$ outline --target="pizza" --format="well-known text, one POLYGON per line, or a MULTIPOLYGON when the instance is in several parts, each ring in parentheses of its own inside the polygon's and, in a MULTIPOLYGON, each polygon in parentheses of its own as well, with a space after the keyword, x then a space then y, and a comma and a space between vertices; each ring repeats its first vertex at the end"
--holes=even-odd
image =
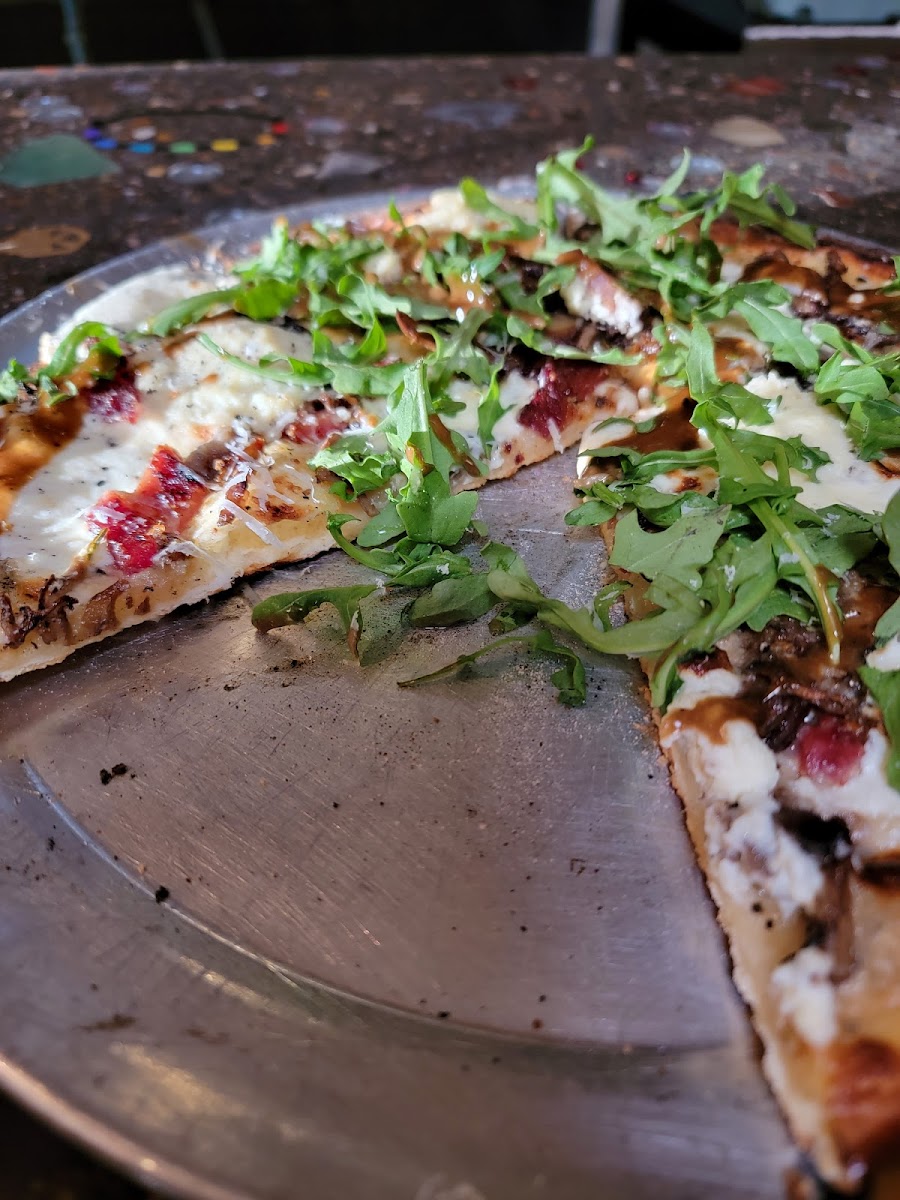
POLYGON ((795 219, 792 201, 755 166, 705 191, 685 191, 689 158, 651 195, 611 196, 580 169, 589 143, 539 164, 532 200, 501 197, 469 179, 416 207, 291 228, 278 221, 252 260, 154 271, 103 294, 43 341, 37 365, 12 361, 1 376, 0 679, 49 665, 122 629, 208 597, 244 574, 339 547, 371 571, 371 583, 275 595, 255 608, 252 620, 263 633, 331 604, 356 650, 370 608, 387 589, 409 589, 411 626, 485 621, 484 647, 403 686, 419 686, 512 643, 550 659, 560 701, 585 701, 585 656, 621 653, 642 663, 659 740, 731 952, 735 979, 763 1044, 763 1067, 797 1141, 829 1184, 851 1192, 892 1149, 900 1132, 900 647, 900 290, 896 261, 879 252, 820 236, 795 219), (517 553, 491 539, 476 515, 478 487, 577 445, 576 501, 566 523, 586 530, 580 552, 609 555, 610 581, 581 609, 544 594, 517 553))

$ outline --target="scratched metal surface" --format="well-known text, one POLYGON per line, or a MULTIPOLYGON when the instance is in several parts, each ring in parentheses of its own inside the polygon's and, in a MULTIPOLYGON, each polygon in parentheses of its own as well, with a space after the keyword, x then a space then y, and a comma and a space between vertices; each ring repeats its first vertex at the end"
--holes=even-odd
MULTIPOLYGON (((791 1147, 758 1070, 752 1036, 729 980, 724 949, 671 792, 656 757, 631 666, 600 659, 590 666, 590 702, 577 712, 556 705, 542 664, 514 655, 483 664, 470 677, 403 692, 395 684, 483 642, 483 629, 399 635, 400 610, 387 608, 354 663, 327 613, 263 639, 249 625, 250 602, 280 589, 354 581, 363 571, 335 552, 303 567, 276 569, 205 605, 120 637, 2 690, 0 808, 1 875, 0 1083, 42 1115, 155 1187, 188 1197, 329 1200, 595 1200, 596 1196, 757 1200, 780 1196, 791 1147), (99 772, 121 762, 129 769, 104 786, 99 772)), ((563 530, 574 462, 568 455, 484 491, 481 512, 493 535, 516 545, 544 585, 568 600, 584 600, 602 577, 601 549, 588 532, 563 530)), ((267 224, 252 216, 195 237, 148 249, 93 272, 0 322, 0 356, 32 354, 36 336, 102 287, 152 265, 192 256, 211 238, 229 249, 247 245, 267 224)), ((323 215, 322 205, 292 215, 323 215)))

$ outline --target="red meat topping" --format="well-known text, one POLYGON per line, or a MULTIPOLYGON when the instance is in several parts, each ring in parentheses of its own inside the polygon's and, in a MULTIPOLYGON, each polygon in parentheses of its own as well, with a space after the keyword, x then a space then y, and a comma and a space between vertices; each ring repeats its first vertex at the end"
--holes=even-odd
POLYGON ((550 422, 560 431, 568 424, 574 406, 594 396, 598 385, 605 379, 607 372, 605 366, 587 362, 547 361, 538 377, 538 387, 532 400, 523 408, 518 417, 519 423, 545 437, 551 438, 550 422))
POLYGON ((795 747, 800 773, 819 783, 841 785, 847 783, 857 773, 865 744, 866 731, 833 715, 823 714, 814 721, 802 725, 796 738, 795 747))
POLYGON ((321 446, 333 435, 345 431, 350 423, 352 415, 350 409, 344 408, 339 410, 331 407, 326 401, 313 401, 297 414, 296 418, 286 427, 282 435, 284 439, 296 444, 321 446))
POLYGON ((100 380, 84 393, 90 411, 106 422, 126 421, 133 423, 137 420, 140 409, 140 395, 136 386, 134 372, 123 364, 112 379, 100 380))
POLYGON ((171 536, 182 532, 196 514, 209 490, 185 465, 179 456, 170 447, 162 446, 157 448, 145 473, 133 493, 111 492, 105 494, 87 516, 88 525, 95 530, 105 530, 107 544, 114 563, 125 574, 134 574, 149 567, 171 536))

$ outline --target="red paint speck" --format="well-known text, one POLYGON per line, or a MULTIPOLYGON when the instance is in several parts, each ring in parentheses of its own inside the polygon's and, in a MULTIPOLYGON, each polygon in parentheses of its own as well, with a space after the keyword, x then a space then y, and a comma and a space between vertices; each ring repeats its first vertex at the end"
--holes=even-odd
POLYGON ((107 546, 114 563, 124 574, 131 575, 149 567, 172 535, 181 532, 196 514, 208 492, 207 488, 184 464, 178 455, 170 447, 162 446, 157 448, 146 471, 133 493, 107 492, 87 515, 87 523, 94 531, 105 530, 107 546))
POLYGON ((795 743, 795 749, 800 773, 818 783, 837 785, 844 785, 857 774, 865 743, 866 733, 848 725, 832 715, 823 715, 816 720, 801 727, 795 743))
POLYGON ((754 98, 778 95, 786 90, 786 86, 783 81, 775 77, 764 75, 731 80, 724 89, 731 94, 754 98))
POLYGON ((625 172, 624 177, 624 183, 629 186, 634 186, 640 183, 642 179, 642 174, 640 171, 632 169, 625 172))
POLYGON ((140 395, 137 389, 133 371, 121 366, 112 379, 99 381, 84 393, 90 411, 107 423, 122 421, 133 423, 137 420, 140 409, 140 395))
POLYGON ((598 364, 583 362, 548 361, 541 370, 535 395, 518 416, 519 423, 547 438, 551 437, 551 421, 559 433, 567 425, 572 413, 572 406, 596 394, 597 385, 607 376, 606 368, 598 364))
POLYGON ((270 128, 271 133, 278 136, 282 136, 288 133, 289 129, 289 126, 287 122, 283 120, 276 120, 271 123, 270 128))
POLYGON ((503 81, 504 86, 511 90, 518 92, 528 92, 536 90, 540 81, 537 76, 529 75, 514 75, 505 77, 503 81))

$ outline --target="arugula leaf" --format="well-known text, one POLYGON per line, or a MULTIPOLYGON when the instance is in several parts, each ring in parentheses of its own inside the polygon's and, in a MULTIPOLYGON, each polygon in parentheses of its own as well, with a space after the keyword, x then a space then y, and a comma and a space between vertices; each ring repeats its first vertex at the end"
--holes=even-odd
POLYGON ((491 199, 484 187, 473 179, 468 177, 461 180, 459 190, 467 206, 474 211, 490 217, 498 222, 499 229, 485 234, 486 238, 501 237, 505 240, 528 240, 538 235, 538 227, 525 221, 517 215, 508 211, 491 199))
POLYGON ((260 280, 237 291, 232 302, 233 311, 257 321, 268 321, 282 315, 296 299, 297 287, 295 283, 272 278, 260 280))
POLYGON ((399 687, 412 687, 444 678, 473 663, 485 656, 510 645, 521 645, 562 661, 561 665, 551 676, 551 680, 558 690, 558 700, 569 707, 583 704, 586 698, 586 685, 584 664, 577 654, 569 648, 554 641, 546 630, 536 634, 502 637, 471 653, 462 655, 454 661, 431 673, 398 682, 399 687))
POLYGON ((738 383, 721 383, 718 377, 713 339, 705 325, 697 318, 689 328, 670 324, 657 331, 663 350, 658 365, 658 373, 672 386, 687 385, 690 397, 698 403, 691 420, 694 425, 702 429, 710 423, 725 421, 733 425, 740 421, 758 425, 771 423, 772 419, 767 403, 738 383))
POLYGON ((889 785, 895 789, 900 790, 900 670, 882 671, 863 665, 858 672, 863 682, 874 698, 881 712, 890 746, 886 767, 886 774, 889 785))
POLYGON ((745 624, 755 632, 761 632, 769 622, 777 616, 788 616, 793 617, 805 624, 809 623, 815 613, 815 609, 805 596, 799 596, 780 586, 775 586, 761 602, 756 609, 746 617, 745 624))
POLYGON ((474 491, 452 492, 445 478, 435 470, 419 477, 412 476, 395 505, 408 535, 413 541, 451 546, 456 545, 466 531, 477 507, 478 497, 474 491))
POLYGON ((15 401, 18 397, 20 385, 31 377, 27 368, 18 359, 10 359, 6 368, 0 375, 0 405, 15 401))
POLYGON ((479 440, 485 453, 489 452, 494 440, 494 428, 507 409, 502 404, 500 398, 500 383, 499 378, 502 366, 496 368, 492 374, 488 387, 479 403, 477 413, 477 424, 479 440))
POLYGON ((234 273, 251 284, 269 278, 292 284, 298 283, 303 269, 304 250, 292 235, 287 221, 281 218, 275 220, 271 228, 262 240, 258 256, 237 266, 234 273))
POLYGON ((594 139, 588 136, 580 147, 563 151, 539 164, 536 173, 536 178, 539 216, 542 224, 552 231, 559 228, 557 205, 564 205, 576 208, 592 223, 600 227, 603 244, 621 242, 627 245, 634 242, 647 226, 642 210, 640 198, 613 196, 577 168, 577 161, 594 146, 594 139))
POLYGON ((641 360, 638 355, 629 354, 617 347, 598 347, 589 351, 583 351, 574 346, 554 340, 533 327, 513 312, 506 317, 506 324, 509 335, 526 346, 542 354, 559 359, 569 359, 620 365, 634 365, 641 360))
POLYGON ((331 381, 332 373, 327 367, 314 363, 304 362, 288 356, 281 358, 265 358, 256 363, 251 362, 238 355, 231 354, 204 332, 197 335, 197 342, 211 353, 231 365, 268 380, 298 387, 313 387, 325 385, 331 381))
POLYGON ((492 282, 508 309, 543 319, 548 318, 544 302, 550 295, 557 293, 574 278, 577 272, 574 266, 562 265, 552 267, 543 273, 532 291, 526 291, 516 272, 511 271, 495 278, 492 282))
POLYGON ((302 622, 314 610, 324 604, 330 604, 336 609, 352 652, 356 654, 359 640, 363 627, 361 601, 376 590, 377 584, 327 588, 283 593, 270 597, 254 606, 251 619, 254 626, 261 632, 266 633, 273 629, 302 622))
POLYGON ((489 313, 482 309, 472 308, 447 336, 443 338, 436 330, 431 330, 435 343, 435 349, 429 356, 430 378, 435 390, 445 388, 453 376, 464 375, 478 385, 488 385, 495 371, 484 351, 473 344, 473 339, 490 317, 489 313))
POLYGON ((715 548, 725 531, 728 508, 723 506, 713 512, 687 513, 666 530, 651 533, 642 529, 635 510, 628 512, 617 524, 614 544, 610 557, 611 564, 641 575, 652 581, 663 573, 678 579, 691 589, 698 589, 700 581, 698 568, 710 561, 715 548))
POLYGON ((734 310, 742 316, 756 336, 771 346, 775 361, 786 362, 808 375, 818 370, 819 364, 818 350, 805 334, 802 321, 798 318, 787 314, 754 296, 737 300, 733 306, 734 310))
POLYGON ((379 284, 358 274, 347 273, 337 281, 335 303, 341 315, 352 323, 365 328, 370 327, 376 316, 394 316, 398 313, 402 313, 414 319, 447 319, 449 314, 446 308, 425 302, 408 295, 390 293, 379 284))
POLYGON ((468 527, 477 506, 477 495, 470 491, 452 492, 449 483, 450 473, 460 456, 468 454, 464 439, 442 426, 432 407, 425 363, 420 362, 408 368, 394 398, 392 409, 382 426, 385 437, 396 453, 400 469, 408 480, 396 499, 397 510, 409 537, 416 541, 452 546, 458 542, 468 527), (448 437, 437 436, 442 429, 448 437))
POLYGON ((220 289, 188 297, 178 301, 167 307, 150 319, 141 322, 137 332, 149 334, 158 337, 166 337, 189 325, 197 323, 216 309, 230 307, 240 289, 237 285, 226 289, 220 289))
POLYGON ((320 449, 309 460, 309 466, 328 470, 339 477, 339 481, 332 485, 331 490, 345 499, 354 499, 363 494, 383 488, 400 471, 397 459, 388 454, 377 454, 372 449, 368 434, 344 434, 334 445, 320 449))
POLYGON ((740 174, 725 170, 719 189, 698 196, 705 210, 701 227, 704 232, 708 231, 714 221, 728 211, 735 215, 742 226, 757 224, 775 230, 791 241, 808 249, 816 248, 815 234, 810 226, 791 219, 796 211, 795 204, 779 184, 763 185, 764 168, 763 164, 756 164, 740 174), (769 198, 780 208, 780 212, 774 207, 769 198))
POLYGON ((488 586, 486 574, 480 573, 461 577, 442 579, 429 592, 417 597, 409 611, 409 620, 415 626, 445 626, 471 621, 483 615, 496 605, 496 598, 488 586))
POLYGON ((743 445, 719 425, 707 426, 705 432, 713 445, 717 459, 719 476, 718 497, 721 503, 744 505, 763 498, 778 499, 789 499, 798 494, 801 489, 791 484, 788 477, 787 454, 779 449, 778 439, 766 439, 775 444, 772 450, 777 459, 778 475, 774 478, 764 471, 752 452, 754 442, 743 445))
MULTIPOLYGON (((882 538, 888 547, 889 563, 896 573, 900 576, 900 491, 889 502, 881 521, 882 538)), ((882 615, 874 630, 876 638, 883 639, 893 636, 900 631, 900 598, 882 615)))
POLYGON ((836 405, 846 416, 846 431, 864 459, 880 458, 884 452, 900 448, 900 406, 895 389, 900 381, 900 354, 872 355, 861 347, 853 347, 850 358, 842 347, 821 367, 814 382, 815 394, 820 401, 836 405))
POLYGON ((840 655, 841 618, 829 586, 831 580, 816 563, 804 533, 788 519, 777 512, 772 504, 763 499, 751 501, 749 506, 766 530, 781 540, 789 554, 798 565, 806 589, 813 600, 824 632, 831 660, 836 663, 840 655))
POLYGON ((748 281, 741 280, 729 284, 720 281, 712 297, 697 310, 696 317, 704 322, 723 319, 733 312, 738 301, 755 302, 759 305, 774 308, 779 308, 790 304, 791 294, 786 288, 772 280, 766 279, 748 281))
POLYGON ((405 529, 394 504, 387 503, 381 510, 373 515, 362 529, 356 539, 356 545, 364 547, 371 547, 380 546, 404 535, 405 529))
POLYGON ((86 342, 91 341, 91 351, 98 359, 105 357, 116 362, 126 354, 118 331, 101 322, 89 321, 77 325, 60 341, 48 365, 41 369, 40 374, 55 382, 60 380, 72 372, 79 362, 79 352, 86 342))
POLYGON ((463 555, 430 543, 418 543, 407 537, 403 537, 389 547, 377 546, 370 548, 351 542, 342 532, 343 525, 358 519, 346 514, 331 514, 327 520, 327 527, 338 546, 351 557, 363 565, 388 577, 388 585, 392 587, 430 587, 451 576, 470 575, 472 570, 470 560, 463 555))
POLYGON ((593 609, 573 609, 561 601, 546 597, 528 572, 523 561, 515 552, 499 543, 491 542, 480 552, 491 567, 488 576, 488 585, 497 598, 520 611, 529 608, 533 609, 534 617, 543 624, 559 628, 572 634, 590 648, 601 650, 606 649, 600 642, 605 635, 595 625, 593 609))

